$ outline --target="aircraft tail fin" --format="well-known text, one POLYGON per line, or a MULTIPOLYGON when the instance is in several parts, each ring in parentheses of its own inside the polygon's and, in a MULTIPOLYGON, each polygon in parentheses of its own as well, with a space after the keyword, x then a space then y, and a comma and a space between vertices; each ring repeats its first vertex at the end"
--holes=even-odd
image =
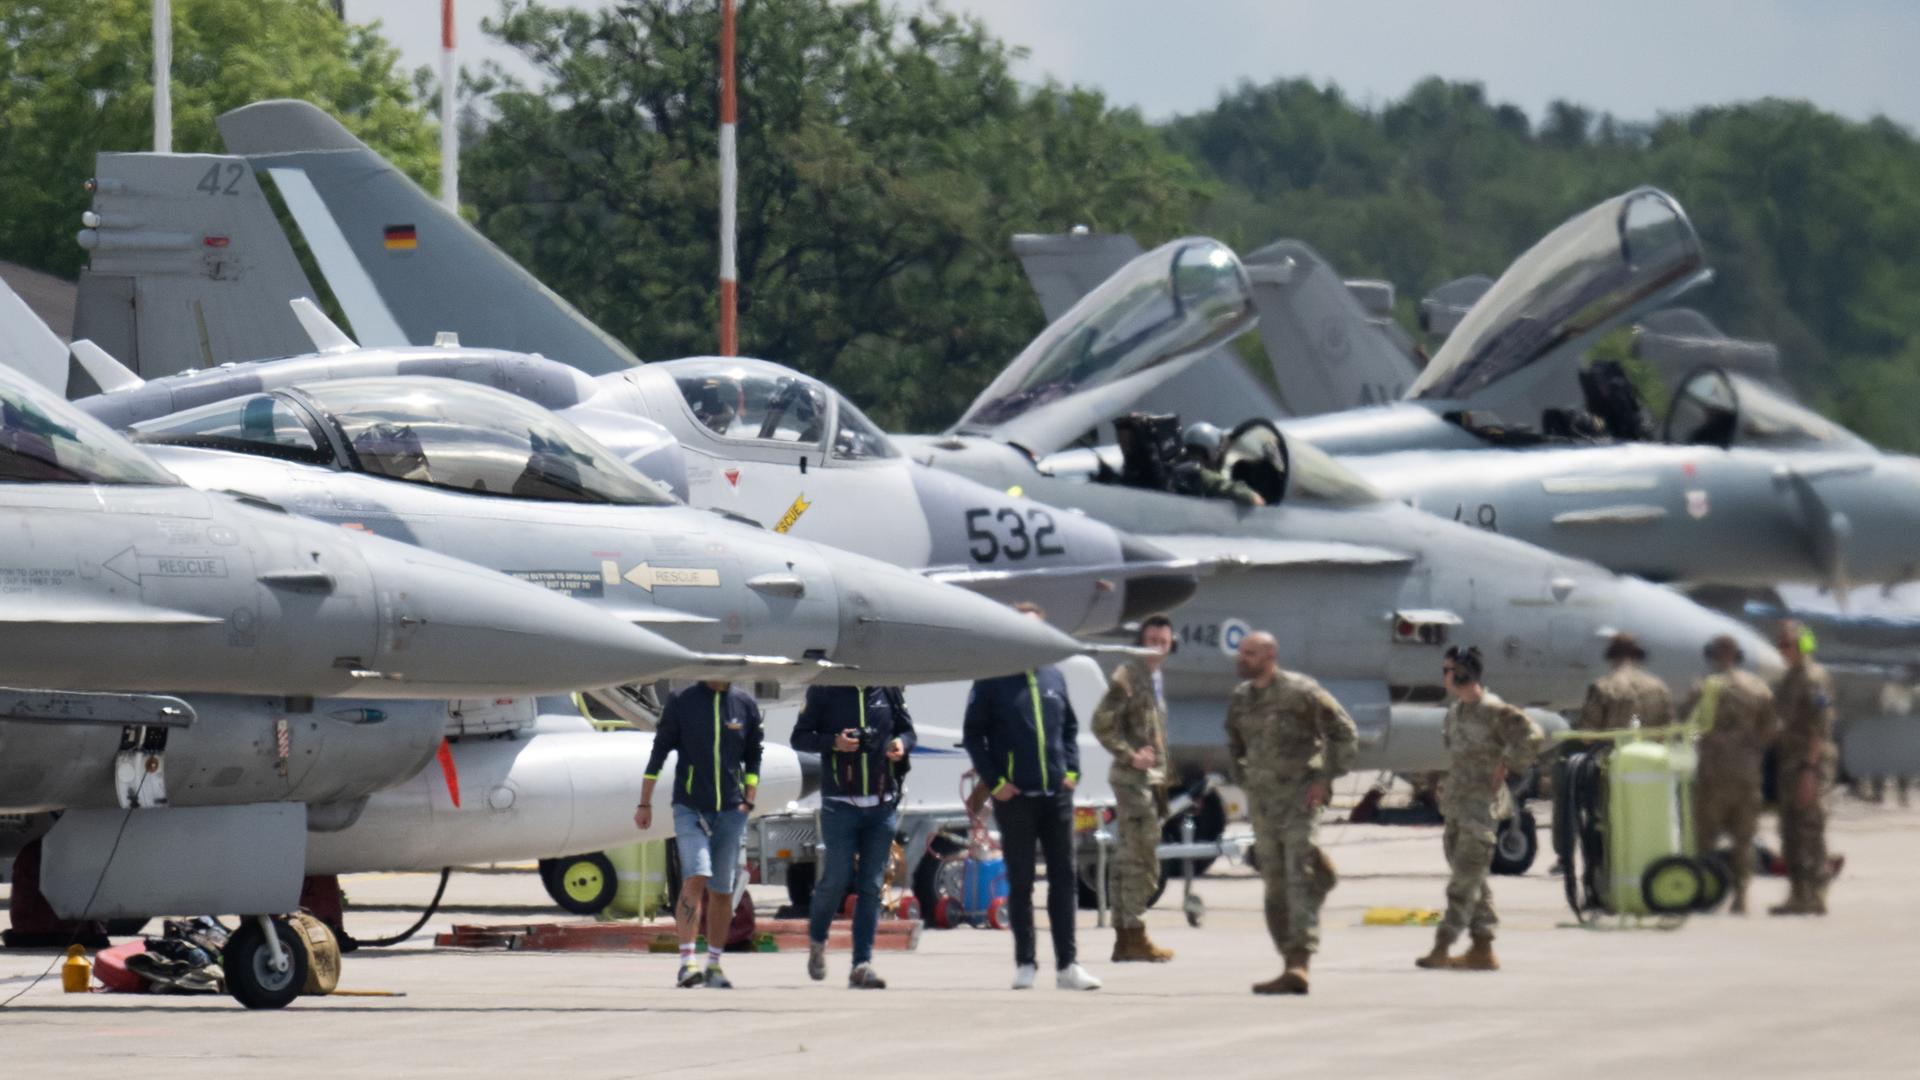
POLYGON ((441 332, 453 332, 465 344, 544 354, 594 375, 622 369, 640 362, 631 352, 517 264, 514 260, 315 105, 300 101, 278 100, 255 103, 222 115, 217 122, 228 149, 272 179, 322 275, 361 345, 431 345, 441 332))
POLYGON ((91 340, 81 339, 73 342, 71 348, 75 359, 98 386, 102 393, 110 393, 134 389, 144 385, 144 380, 91 340))
POLYGON ((1132 235, 1076 231, 1064 234, 1018 234, 1013 238, 1012 248, 1037 296, 1047 322, 1055 321, 1082 298, 1145 250, 1132 235))
POLYGON ((96 156, 93 199, 77 241, 90 252, 90 265, 81 278, 74 336, 89 339, 139 375, 150 378, 231 361, 259 359, 304 351, 306 340, 286 303, 291 297, 316 295, 275 216, 272 205, 243 158, 220 155, 103 153, 96 156))
POLYGON ((65 395, 68 378, 68 347, 5 281, 0 281, 0 364, 15 369, 38 383, 65 395))
POLYGON ((1294 416, 1309 416, 1398 400, 1417 374, 1414 360, 1394 338, 1391 286, 1383 282, 1347 283, 1319 253, 1300 241, 1284 239, 1257 250, 1245 259, 1259 316, 1258 332, 1285 405, 1294 416), (1372 302, 1373 312, 1361 304, 1362 295, 1372 302))

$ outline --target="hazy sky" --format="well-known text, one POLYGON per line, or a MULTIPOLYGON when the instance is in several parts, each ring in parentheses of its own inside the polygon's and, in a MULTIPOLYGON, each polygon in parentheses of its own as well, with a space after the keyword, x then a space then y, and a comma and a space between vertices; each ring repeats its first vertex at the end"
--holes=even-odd
MULTIPOLYGON (((1920 131, 1920 78, 1912 64, 1920 39, 1920 3, 1897 0, 1456 0, 1446 3, 1349 0, 948 0, 945 7, 978 15, 1000 38, 1031 50, 1020 75, 1097 87, 1115 102, 1138 107, 1151 119, 1203 109, 1242 78, 1262 82, 1284 76, 1336 82, 1356 101, 1375 103, 1399 96, 1426 74, 1483 82, 1494 101, 1517 103, 1537 119, 1548 102, 1560 97, 1635 121, 1704 104, 1777 96, 1804 98, 1854 119, 1882 113, 1920 131)), ((346 0, 349 19, 381 20, 412 66, 437 62, 439 0, 346 0)), ((496 0, 458 0, 461 62, 471 67, 491 57, 525 74, 516 57, 480 33, 479 20, 497 10, 496 0)), ((613 0, 572 4, 604 8, 613 0)))

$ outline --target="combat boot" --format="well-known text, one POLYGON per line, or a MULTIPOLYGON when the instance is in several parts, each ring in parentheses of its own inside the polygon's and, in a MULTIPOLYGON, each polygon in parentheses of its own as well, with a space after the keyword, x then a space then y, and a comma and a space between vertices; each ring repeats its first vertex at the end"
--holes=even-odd
POLYGON ((1802 915, 1811 913, 1811 908, 1807 898, 1808 889, 1800 882, 1791 883, 1789 898, 1785 902, 1769 909, 1769 914, 1775 916, 1785 916, 1802 915))
POLYGON ((1146 961, 1154 963, 1163 963, 1170 962, 1175 955, 1173 950, 1160 947, 1153 943, 1145 927, 1143 926, 1135 930, 1137 944, 1144 950, 1146 961))
POLYGON ((1819 916, 1824 916, 1828 914, 1826 899, 1827 888, 1823 885, 1808 888, 1808 914, 1819 916))
POLYGON ((1306 995, 1309 991, 1309 972, 1311 953, 1304 949, 1291 949, 1284 954, 1285 968, 1282 974, 1275 979, 1255 985, 1252 992, 1263 995, 1306 995))
POLYGON ((1450 969, 1468 971, 1499 971, 1499 964, 1492 948, 1493 936, 1476 934, 1472 937, 1469 949, 1459 957, 1451 958, 1448 963, 1450 969))
POLYGON ((1146 938, 1144 927, 1116 928, 1114 949, 1111 958, 1112 962, 1156 962, 1151 945, 1146 938))
POLYGON ((1449 952, 1453 939, 1445 933, 1437 933, 1432 950, 1426 955, 1415 960, 1417 967, 1429 970, 1447 969, 1450 965, 1449 952))

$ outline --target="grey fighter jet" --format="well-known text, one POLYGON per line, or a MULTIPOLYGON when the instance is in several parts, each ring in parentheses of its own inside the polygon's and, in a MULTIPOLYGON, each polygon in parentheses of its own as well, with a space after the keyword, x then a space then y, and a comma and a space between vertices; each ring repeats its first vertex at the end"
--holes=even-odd
MULTIPOLYGON (((1779 388, 1777 355, 1760 344, 1730 340, 1697 316, 1658 319, 1635 335, 1636 352, 1658 372, 1671 403, 1658 421, 1637 388, 1609 362, 1580 364, 1584 346, 1709 276, 1697 237, 1675 200, 1644 187, 1609 200, 1569 220, 1533 247, 1471 304, 1402 403, 1281 421, 1281 429, 1319 444, 1389 495, 1428 511, 1657 581, 1749 591, 1799 581, 1846 592, 1853 583, 1896 584, 1920 576, 1920 558, 1904 540, 1920 525, 1920 460, 1884 453, 1794 400, 1779 388)), ((1306 340, 1284 353, 1267 341, 1283 387, 1352 360, 1306 340)), ((1376 369, 1390 368, 1395 352, 1378 338, 1363 363, 1376 369)), ((1357 340, 1369 329, 1348 310, 1342 333, 1357 340)))
POLYGON ((0 369, 0 594, 0 682, 56 690, 259 692, 389 698, 433 698, 602 686, 656 676, 694 661, 685 649, 649 632, 470 564, 378 538, 353 536, 259 503, 190 488, 141 450, 58 398, 0 369))
POLYGON ((743 652, 764 658, 760 676, 818 682, 905 683, 983 677, 1082 652, 1074 639, 980 597, 879 561, 744 525, 682 506, 557 415, 505 392, 456 380, 411 377, 327 381, 231 399, 134 425, 135 438, 189 483, 239 490, 301 514, 453 554, 593 604, 704 653, 743 652))
POLYGON ((1577 705, 1599 667, 1599 637, 1625 629, 1648 641, 1658 672, 1672 680, 1697 674, 1700 644, 1717 633, 1734 634, 1763 667, 1778 660, 1754 632, 1669 590, 1413 510, 1391 500, 1319 450, 1262 419, 1245 424, 1228 437, 1223 464, 1265 496, 1261 508, 1167 492, 1171 432, 1129 425, 1124 449, 1062 451, 1093 425, 1086 402, 1132 400, 1158 380, 1181 375, 1219 336, 1211 314, 1250 287, 1235 258, 1213 241, 1189 238, 1140 256, 1047 329, 945 435, 902 440, 913 457, 997 486, 1018 485, 1037 498, 1114 524, 1179 554, 1227 550, 1242 556, 1246 571, 1204 579, 1199 596, 1176 615, 1183 648, 1166 666, 1175 739, 1202 760, 1217 752, 1220 699, 1234 682, 1230 655, 1247 629, 1275 630, 1287 662, 1322 677, 1375 742, 1366 760, 1413 769, 1438 757, 1436 716, 1407 706, 1439 701, 1438 660, 1445 643, 1478 645, 1487 652, 1500 692, 1517 703, 1562 708, 1577 705))

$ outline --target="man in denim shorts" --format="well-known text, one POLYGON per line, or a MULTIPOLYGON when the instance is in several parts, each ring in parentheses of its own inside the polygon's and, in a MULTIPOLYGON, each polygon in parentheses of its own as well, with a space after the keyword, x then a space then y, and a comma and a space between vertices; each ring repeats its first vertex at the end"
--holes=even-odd
POLYGON ((652 796, 667 754, 677 752, 672 800, 682 885, 675 911, 681 963, 676 985, 683 987, 732 988, 719 964, 733 914, 733 892, 746 820, 754 805, 764 734, 761 715, 751 695, 724 682, 706 682, 683 690, 669 701, 658 724, 634 823, 644 831, 652 825, 652 796), (708 956, 704 974, 695 961, 699 909, 703 896, 707 899, 708 956))

